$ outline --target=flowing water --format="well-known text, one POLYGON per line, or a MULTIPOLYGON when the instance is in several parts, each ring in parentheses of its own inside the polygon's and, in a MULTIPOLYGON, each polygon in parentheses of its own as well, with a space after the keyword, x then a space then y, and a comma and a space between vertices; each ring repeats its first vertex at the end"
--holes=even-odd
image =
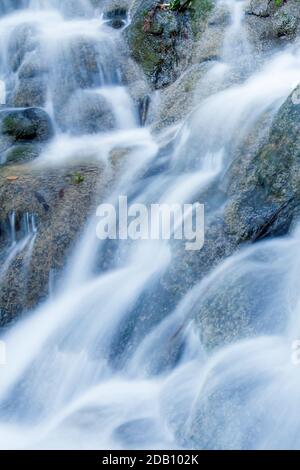
MULTIPOLYGON (((0 370, 0 448, 93 448, 97 449, 132 448, 182 448, 197 445, 205 448, 300 448, 300 423, 298 417, 300 397, 300 374, 291 359, 291 343, 299 337, 299 229, 288 237, 255 245, 238 252, 222 263, 190 291, 168 315, 162 318, 159 300, 155 306, 157 314, 143 325, 137 321, 143 293, 158 288, 160 278, 172 263, 172 252, 168 241, 119 242, 115 248, 110 269, 100 272, 97 260, 106 254, 106 244, 96 239, 94 218, 88 224, 67 266, 63 283, 55 288, 49 300, 7 331, 1 338, 6 344, 7 365, 0 370), (239 286, 247 299, 254 299, 264 285, 264 296, 248 305, 259 329, 270 323, 269 336, 257 336, 236 342, 209 354, 203 349, 193 321, 194 310, 223 291, 239 286)), ((39 0, 0 3, 0 79, 8 93, 13 89, 15 77, 10 60, 11 49, 17 26, 30 25, 32 35, 44 60, 52 66, 46 78, 47 100, 45 105, 55 125, 56 134, 38 161, 44 165, 57 165, 80 158, 94 156, 108 166, 110 150, 121 147, 130 148, 126 170, 111 192, 108 202, 115 202, 120 194, 126 194, 132 202, 148 203, 159 202, 175 203, 193 202, 222 175, 229 165, 240 142, 265 114, 273 115, 300 79, 300 49, 294 46, 266 58, 263 64, 255 65, 243 25, 245 2, 236 0, 219 1, 230 9, 232 20, 225 35, 222 59, 208 70, 206 80, 215 80, 220 90, 197 103, 186 121, 162 136, 154 137, 148 127, 140 127, 135 107, 122 81, 116 44, 121 33, 108 27, 88 0, 74 1, 39 0), (115 118, 115 129, 110 132, 89 132, 82 126, 85 104, 100 97, 105 98, 115 118), (77 74, 74 48, 91 40, 97 49, 95 71, 88 79, 84 75, 84 58, 80 58, 81 81, 76 81, 77 74), (172 135, 173 150, 160 153, 172 135)), ((33 216, 27 213, 22 238, 16 239, 15 214, 10 213, 11 242, 5 263, 9 265, 19 250, 25 250, 28 258, 35 240, 36 228, 33 216)))

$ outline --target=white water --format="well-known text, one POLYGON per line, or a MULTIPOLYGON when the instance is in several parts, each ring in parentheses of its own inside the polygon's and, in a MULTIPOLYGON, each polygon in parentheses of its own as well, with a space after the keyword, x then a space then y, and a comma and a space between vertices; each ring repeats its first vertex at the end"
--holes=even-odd
MULTIPOLYGON (((291 361, 291 342, 299 337, 299 232, 286 239, 262 243, 232 256, 190 291, 169 315, 163 317, 159 298, 155 299, 148 317, 140 318, 141 296, 157 288, 161 276, 172 262, 171 247, 165 242, 138 242, 127 244, 120 242, 108 271, 97 273, 97 257, 105 253, 105 243, 96 242, 95 221, 91 219, 67 267, 64 283, 48 302, 12 328, 2 338, 6 344, 7 366, 0 368, 0 448, 174 448, 195 446, 195 434, 199 433, 197 444, 204 448, 300 448, 300 426, 297 416, 300 387, 298 371, 291 361), (265 294, 252 314, 256 330, 265 332, 264 326, 270 324, 268 336, 256 336, 236 342, 211 354, 204 351, 192 320, 195 309, 225 289, 229 280, 246 292, 249 299, 257 294, 258 286, 263 284, 265 294)), ((99 159, 110 172, 110 151, 121 146, 130 149, 126 162, 126 170, 113 190, 109 200, 114 202, 120 194, 127 194, 133 202, 193 202, 228 166, 240 141, 266 112, 274 113, 300 80, 300 50, 292 47, 270 58, 262 67, 251 74, 247 71, 242 81, 214 94, 197 105, 186 121, 176 130, 175 149, 166 156, 160 173, 159 138, 156 142, 149 129, 139 128, 133 104, 120 81, 115 49, 116 33, 109 31, 87 1, 77 1, 78 11, 72 16, 71 2, 45 1, 28 1, 30 9, 0 17, 1 60, 0 76, 10 88, 12 76, 8 63, 8 41, 16 25, 29 21, 37 26, 37 40, 51 66, 46 107, 52 114, 57 130, 56 136, 41 155, 38 164, 50 165, 85 157, 99 159), (59 103, 66 100, 71 107, 79 86, 73 81, 66 97, 62 75, 71 76, 74 72, 70 47, 83 35, 99 44, 98 73, 86 90, 105 97, 116 117, 116 128, 106 133, 73 133, 72 121, 61 124, 57 109, 59 103), (143 178, 144 172, 153 170, 153 176, 143 178)), ((243 32, 241 43, 237 40, 243 31, 243 2, 227 1, 233 20, 224 39, 224 53, 216 75, 219 82, 227 82, 231 72, 245 68, 245 61, 236 61, 236 48, 249 59, 247 39, 243 32)), ((12 249, 18 247, 12 219, 12 249)))
POLYGON ((6 251, 5 255, 5 259, 4 263, 0 266, 0 281, 2 281, 15 258, 21 253, 25 252, 24 259, 25 262, 24 265, 27 266, 30 260, 33 246, 36 237, 37 231, 36 222, 34 214, 30 214, 27 212, 23 215, 20 224, 20 229, 17 235, 16 224, 16 214, 13 210, 9 215, 10 244, 6 251))

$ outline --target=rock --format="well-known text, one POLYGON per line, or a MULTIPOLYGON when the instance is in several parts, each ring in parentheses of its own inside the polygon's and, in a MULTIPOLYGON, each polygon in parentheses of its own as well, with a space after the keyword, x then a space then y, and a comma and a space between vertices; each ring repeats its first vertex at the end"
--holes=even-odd
POLYGON ((300 15, 298 11, 296 16, 290 9, 282 9, 284 10, 279 10, 275 13, 273 18, 272 25, 274 32, 278 37, 288 36, 289 37, 295 37, 300 20, 300 15))
POLYGON ((54 134, 52 123, 47 113, 42 108, 28 108, 24 109, 12 109, 0 111, 0 127, 2 135, 10 138, 12 142, 47 142, 54 134))
MULTIPOLYGON (((204 247, 194 258, 185 262, 192 277, 186 281, 192 284, 195 276, 201 279, 211 268, 242 245, 257 242, 263 239, 287 234, 300 213, 300 103, 300 86, 281 107, 273 121, 269 134, 263 143, 250 158, 242 152, 236 158, 225 177, 229 182, 226 191, 228 199, 225 210, 214 238, 211 223, 206 230, 206 241, 204 247)), ((276 322, 265 318, 264 303, 273 298, 273 292, 265 292, 263 278, 256 272, 251 271, 252 261, 250 256, 249 260, 230 267, 210 282, 210 287, 200 296, 195 308, 195 318, 203 344, 208 349, 223 346, 243 337, 256 334, 276 334, 278 325, 282 320, 282 312, 273 312, 276 322)), ((270 283, 272 279, 272 267, 268 275, 270 283)), ((189 254, 180 259, 181 264, 189 254)), ((266 247, 263 253, 267 256, 266 247)), ((268 263, 264 269, 268 269, 268 263)))
POLYGON ((267 236, 281 235, 288 232, 292 220, 297 212, 300 202, 300 106, 297 100, 299 91, 298 87, 282 106, 274 120, 271 128, 268 140, 256 154, 254 158, 245 164, 240 159, 239 164, 244 168, 240 175, 240 180, 232 181, 228 189, 228 193, 231 198, 226 208, 225 219, 229 233, 235 236, 239 242, 246 240, 256 241, 267 236))
POLYGON ((115 55, 112 50, 113 44, 105 36, 102 43, 92 38, 82 37, 72 39, 60 52, 56 59, 59 66, 54 74, 50 76, 51 83, 50 89, 52 93, 55 117, 58 122, 63 121, 60 114, 64 114, 64 108, 68 106, 71 101, 77 99, 79 90, 89 90, 98 88, 102 85, 120 82, 118 62, 114 59, 115 55))
POLYGON ((176 80, 184 69, 186 69, 191 60, 193 49, 193 40, 202 28, 212 7, 210 0, 197 0, 192 8, 182 12, 171 11, 169 8, 161 8, 159 4, 154 0, 146 0, 138 4, 134 3, 132 10, 132 22, 126 30, 126 35, 131 53, 133 57, 141 67, 153 88, 160 88, 168 85, 176 80))
MULTIPOLYGON (((143 116, 141 120, 141 124, 144 125, 147 117, 147 112, 143 114, 142 110, 144 109, 144 103, 149 102, 150 105, 150 98, 151 90, 145 76, 134 60, 132 58, 128 57, 129 51, 124 52, 126 59, 121 65, 122 69, 123 84, 127 87, 129 93, 136 107, 138 115, 143 116)), ((148 106, 147 109, 148 112, 148 106)))
POLYGON ((62 129, 77 134, 81 134, 96 133, 111 130, 115 127, 116 123, 115 117, 110 105, 104 97, 98 93, 88 90, 82 90, 73 95, 70 100, 63 109, 59 117, 59 122, 62 129))
POLYGON ((25 78, 19 81, 15 89, 11 94, 8 99, 8 103, 15 107, 40 107, 44 106, 46 102, 47 92, 47 86, 45 80, 41 77, 36 77, 32 78, 26 79, 25 78))
POLYGON ((198 83, 208 69, 209 65, 204 63, 205 64, 195 65, 186 70, 174 83, 161 90, 159 97, 154 103, 152 114, 149 118, 148 123, 153 124, 155 131, 160 130, 167 126, 175 124, 184 118, 192 108, 195 102, 195 95, 198 83))
POLYGON ((21 65, 27 54, 35 50, 38 45, 36 35, 36 30, 35 26, 29 23, 24 23, 15 27, 14 32, 10 34, 9 42, 8 47, 8 64, 12 72, 16 72, 21 65))
MULTIPOLYGON (((293 222, 300 213, 300 86, 280 108, 271 125, 270 132, 259 134, 259 128, 268 129, 270 116, 264 117, 245 139, 236 151, 234 160, 220 184, 216 184, 198 196, 198 201, 205 204, 207 212, 210 215, 210 207, 220 207, 220 201, 228 200, 224 209, 206 219, 205 240, 203 248, 196 253, 186 251, 180 242, 172 244, 173 262, 162 278, 149 307, 149 302, 144 302, 145 306, 140 308, 143 318, 159 320, 157 310, 157 302, 161 305, 165 315, 177 305, 179 300, 198 282, 210 276, 216 275, 209 285, 194 302, 193 315, 204 347, 208 350, 223 346, 239 339, 262 331, 267 334, 276 333, 277 323, 265 318, 263 298, 267 303, 269 293, 265 292, 263 280, 257 273, 253 276, 251 260, 243 265, 244 269, 239 269, 239 265, 227 268, 224 272, 218 275, 213 271, 224 260, 231 255, 240 247, 270 237, 280 236, 289 232, 293 222)), ((283 319, 278 311, 275 316, 279 322, 283 319)))
POLYGON ((36 50, 27 54, 20 66, 17 74, 17 78, 12 89, 8 95, 7 104, 16 107, 41 107, 45 105, 47 96, 48 68, 43 62, 39 53, 36 50))
POLYGON ((300 29, 300 17, 299 2, 296 0, 283 1, 279 4, 272 0, 252 0, 247 10, 246 23, 249 39, 255 47, 257 52, 264 52, 282 46, 282 41, 290 41, 295 38, 300 29))
POLYGON ((14 163, 14 164, 22 162, 28 162, 35 159, 39 156, 41 150, 41 146, 37 144, 27 143, 23 143, 21 144, 12 146, 6 151, 5 156, 5 163, 14 163))
POLYGON ((205 61, 219 60, 223 52, 224 38, 225 32, 231 21, 230 12, 226 4, 217 4, 208 17, 206 26, 201 34, 196 34, 196 42, 194 48, 193 59, 193 63, 198 64, 205 61))
POLYGON ((269 17, 272 11, 272 4, 273 4, 272 0, 251 0, 249 6, 247 10, 248 14, 249 14, 261 17, 269 17))
POLYGON ((0 307, 0 326, 12 321, 23 312, 33 308, 49 295, 51 276, 55 273, 59 273, 64 267, 66 258, 84 226, 90 214, 94 213, 95 204, 99 203, 99 199, 109 186, 110 179, 101 164, 89 161, 88 165, 84 163, 55 168, 35 167, 24 165, 5 165, 0 168, 0 260, 5 260, 11 242, 8 221, 10 215, 14 210, 16 221, 16 233, 17 241, 24 237, 24 219, 27 214, 34 216, 37 228, 30 258, 26 257, 26 250, 19 253, 5 272, 0 272, 1 280, 0 307), (80 182, 77 181, 80 174, 80 182))
POLYGON ((115 29, 119 29, 125 26, 126 25, 127 17, 127 9, 122 7, 116 8, 112 8, 111 6, 111 8, 105 11, 104 10, 103 18, 107 23, 110 26, 115 29))
POLYGON ((4 271, 0 269, 1 286, 0 299, 0 327, 13 321, 21 315, 34 308, 48 297, 53 284, 59 280, 63 270, 90 216, 95 213, 97 205, 105 198, 116 180, 124 171, 127 156, 131 149, 118 147, 112 150, 106 163, 101 162, 96 158, 77 159, 58 166, 49 166, 24 163, 22 152, 34 152, 37 144, 31 143, 17 144, 8 151, 22 154, 20 158, 0 166, 0 261, 5 261, 12 242, 9 221, 13 213, 15 220, 16 241, 22 241, 34 223, 36 231, 32 231, 26 250, 20 251, 4 271))

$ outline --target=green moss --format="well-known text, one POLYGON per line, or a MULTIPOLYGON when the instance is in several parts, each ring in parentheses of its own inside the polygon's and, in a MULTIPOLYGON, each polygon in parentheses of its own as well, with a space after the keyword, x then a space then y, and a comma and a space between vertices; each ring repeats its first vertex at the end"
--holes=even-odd
POLYGON ((169 5, 169 9, 172 11, 176 11, 180 9, 181 5, 180 0, 171 0, 170 4, 169 5))
POLYGON ((196 37, 202 32, 202 28, 214 6, 214 0, 192 0, 190 7, 192 23, 192 30, 196 37))
POLYGON ((3 134, 12 135, 14 134, 16 127, 17 124, 15 118, 14 118, 10 116, 6 116, 2 121, 2 132, 3 134))
POLYGON ((6 162, 8 163, 25 161, 29 161, 37 157, 39 153, 39 149, 36 146, 32 145, 18 145, 11 147, 6 153, 6 162))
POLYGON ((75 184, 81 184, 85 179, 83 175, 81 173, 77 172, 76 172, 73 177, 73 180, 75 184))
POLYGON ((148 34, 144 32, 144 24, 148 16, 148 11, 147 14, 142 16, 143 18, 136 22, 130 34, 130 44, 134 57, 141 65, 146 74, 151 74, 156 68, 159 64, 160 60, 160 56, 159 51, 157 47, 157 39, 148 34))
POLYGON ((172 0, 162 9, 158 8, 158 4, 154 2, 149 2, 149 11, 142 10, 137 12, 127 32, 129 44, 133 56, 150 80, 156 84, 162 82, 164 87, 168 82, 172 82, 177 76, 177 66, 180 59, 177 54, 177 46, 179 41, 181 41, 181 36, 185 23, 191 23, 192 35, 188 31, 189 39, 197 38, 202 33, 205 28, 208 16, 214 5, 214 0, 172 0))

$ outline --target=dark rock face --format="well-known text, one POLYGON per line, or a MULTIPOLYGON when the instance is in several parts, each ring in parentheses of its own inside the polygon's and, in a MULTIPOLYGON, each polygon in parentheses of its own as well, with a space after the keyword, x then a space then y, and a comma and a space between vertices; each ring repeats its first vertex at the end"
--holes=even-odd
POLYGON ((42 146, 48 142, 54 135, 52 123, 47 113, 42 108, 11 108, 9 109, 4 109, 0 111, 0 149, 1 163, 5 162, 10 163, 14 162, 29 161, 37 157, 42 149, 42 146))
POLYGON ((110 10, 106 10, 104 13, 103 18, 107 23, 110 26, 115 29, 119 29, 125 26, 127 18, 127 9, 125 8, 119 7, 121 8, 115 8, 110 10))
POLYGON ((272 10, 272 5, 270 1, 268 0, 251 0, 250 4, 248 8, 248 14, 254 15, 256 16, 263 17, 261 18, 269 17, 272 10))
POLYGON ((4 136, 8 136, 12 141, 20 143, 21 142, 46 142, 51 139, 54 133, 50 118, 44 110, 40 108, 27 108, 25 109, 18 109, 4 110, 0 112, 0 116, 1 132, 4 136))
MULTIPOLYGON (((231 199, 227 207, 225 220, 229 232, 235 236, 239 242, 246 240, 256 241, 267 236, 284 234, 289 230, 290 224, 298 209, 300 201, 299 185, 300 181, 300 122, 299 87, 292 94, 280 109, 271 127, 269 138, 265 145, 258 151, 253 160, 249 162, 243 169, 239 180, 229 185, 229 193, 231 199)), ((239 165, 243 165, 240 160, 239 165)))
POLYGON ((195 4, 194 9, 187 9, 183 11, 173 11, 169 8, 165 8, 159 3, 153 0, 147 0, 134 5, 132 15, 132 21, 126 32, 129 47, 133 57, 141 67, 154 88, 161 88, 175 81, 183 70, 186 69, 191 60, 193 49, 193 42, 197 33, 203 30, 206 19, 213 5, 209 0, 198 0, 195 4))
POLYGON ((41 146, 39 144, 35 144, 30 142, 29 143, 23 142, 25 143, 17 143, 8 149, 5 153, 4 159, 7 164, 12 163, 17 164, 15 163, 28 162, 33 160, 39 156, 41 150, 41 146))

